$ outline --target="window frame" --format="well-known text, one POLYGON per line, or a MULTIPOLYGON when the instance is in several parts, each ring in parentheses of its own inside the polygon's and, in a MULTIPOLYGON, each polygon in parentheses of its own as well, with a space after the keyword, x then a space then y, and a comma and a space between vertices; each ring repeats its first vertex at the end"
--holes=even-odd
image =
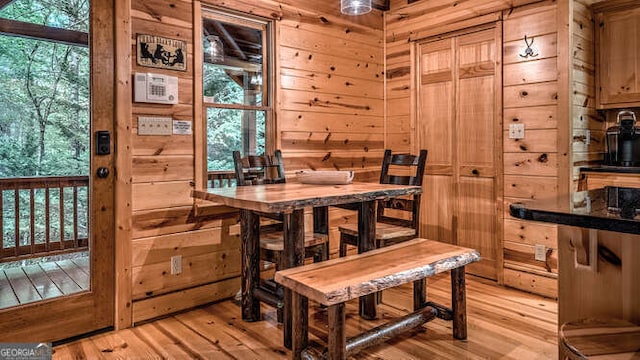
MULTIPOLYGON (((265 115, 265 152, 273 152, 275 148, 275 117, 274 113, 275 95, 275 86, 274 82, 275 76, 275 20, 263 17, 239 12, 224 8, 212 6, 203 6, 195 12, 194 31, 194 89, 194 118, 196 122, 194 129, 196 131, 195 148, 196 163, 195 170, 195 188, 200 189, 207 189, 209 175, 207 150, 208 146, 207 139, 207 109, 214 108, 236 110, 263 111, 265 115), (263 80, 262 91, 262 105, 229 104, 204 101, 204 90, 203 77, 204 71, 203 22, 207 20, 217 20, 263 31, 263 48, 262 75, 263 80)), ((222 177, 229 176, 226 171, 217 171, 222 177)))

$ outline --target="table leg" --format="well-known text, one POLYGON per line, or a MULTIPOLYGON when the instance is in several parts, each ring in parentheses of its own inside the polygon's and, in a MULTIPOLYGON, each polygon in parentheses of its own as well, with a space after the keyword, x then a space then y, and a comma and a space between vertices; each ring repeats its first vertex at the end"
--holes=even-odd
POLYGON ((328 208, 329 207, 325 206, 320 207, 313 207, 313 215, 314 233, 327 234, 328 236, 329 231, 328 208))
POLYGON ((242 277, 242 303, 242 319, 251 322, 260 320, 260 308, 259 301, 253 296, 253 290, 260 286, 259 265, 260 260, 259 245, 259 216, 249 210, 240 210, 241 226, 241 241, 242 263, 241 267, 242 277))
MULTIPOLYGON (((313 207, 313 218, 314 234, 323 234, 329 236, 329 223, 328 206, 324 206, 320 207, 313 207)), ((321 257, 322 260, 328 260, 330 257, 330 252, 329 243, 328 240, 323 248, 323 253, 321 257)), ((317 261, 315 257, 313 262, 317 261)))
MULTIPOLYGON (((283 219, 284 245, 284 259, 283 263, 286 268, 300 266, 304 264, 304 209, 295 210, 290 214, 284 214, 283 219)), ((291 306, 292 300, 292 293, 290 289, 285 288, 284 293, 283 324, 284 346, 290 350, 292 347, 292 310, 291 306)), ((307 311, 301 310, 300 314, 296 314, 296 316, 307 316, 307 311)))
MULTIPOLYGON (((366 201, 361 203, 358 212, 358 253, 361 253, 375 249, 376 246, 375 233, 376 216, 375 201, 366 201)), ((360 316, 365 319, 371 320, 377 318, 376 303, 376 293, 360 297, 359 302, 360 316)))

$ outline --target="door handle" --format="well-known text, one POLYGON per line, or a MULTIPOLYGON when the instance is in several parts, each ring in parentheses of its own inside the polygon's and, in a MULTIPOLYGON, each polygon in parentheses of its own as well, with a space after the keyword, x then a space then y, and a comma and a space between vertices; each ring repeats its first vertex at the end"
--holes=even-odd
POLYGON ((99 167, 96 173, 99 178, 105 178, 109 176, 109 169, 105 167, 99 167))

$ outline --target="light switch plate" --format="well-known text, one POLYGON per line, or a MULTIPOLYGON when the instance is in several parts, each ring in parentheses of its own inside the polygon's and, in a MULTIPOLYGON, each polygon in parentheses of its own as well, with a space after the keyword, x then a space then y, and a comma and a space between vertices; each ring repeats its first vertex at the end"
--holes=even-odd
POLYGON ((546 247, 545 245, 537 244, 535 246, 535 260, 538 261, 546 261, 546 247))
POLYGON ((173 122, 172 118, 162 117, 150 117, 138 116, 138 135, 172 135, 173 127, 173 122))
POLYGON ((509 127, 509 138, 512 139, 523 139, 525 136, 525 128, 524 124, 510 124, 509 127))

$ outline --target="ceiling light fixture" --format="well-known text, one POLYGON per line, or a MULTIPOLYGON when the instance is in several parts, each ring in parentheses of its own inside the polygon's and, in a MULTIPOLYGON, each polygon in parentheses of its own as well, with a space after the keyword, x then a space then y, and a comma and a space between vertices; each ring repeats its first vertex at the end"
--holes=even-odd
POLYGON ((372 8, 372 4, 371 0, 341 0, 341 13, 348 15, 360 15, 365 14, 370 12, 372 8))

